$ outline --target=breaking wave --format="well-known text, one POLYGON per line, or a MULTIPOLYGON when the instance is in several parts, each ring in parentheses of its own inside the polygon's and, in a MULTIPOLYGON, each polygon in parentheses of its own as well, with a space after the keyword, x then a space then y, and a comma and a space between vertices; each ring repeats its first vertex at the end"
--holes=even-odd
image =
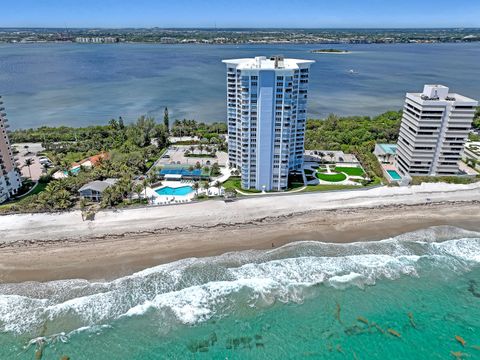
POLYGON ((0 284, 0 330, 14 333, 46 336, 81 331, 91 328, 105 327, 117 319, 139 316, 150 312, 177 323, 194 324, 215 317, 229 314, 240 308, 267 307, 277 302, 302 302, 318 285, 329 286, 339 289, 356 286, 361 288, 372 285, 382 279, 393 280, 403 276, 422 276, 422 272, 429 269, 442 270, 446 274, 468 271, 480 263, 480 234, 452 227, 435 227, 379 241, 336 244, 307 241, 297 242, 269 251, 246 251, 199 259, 192 258, 150 268, 110 282, 91 282, 84 280, 68 280, 43 283, 0 284))

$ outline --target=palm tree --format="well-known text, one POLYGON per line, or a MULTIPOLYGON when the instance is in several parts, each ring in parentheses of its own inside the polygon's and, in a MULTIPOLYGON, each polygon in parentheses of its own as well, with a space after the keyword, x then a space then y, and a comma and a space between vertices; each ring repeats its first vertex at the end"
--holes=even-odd
POLYGON ((113 187, 107 187, 102 193, 102 199, 101 203, 102 207, 104 207, 111 206, 114 202, 114 194, 113 187))
POLYGON ((70 164, 67 160, 63 159, 62 159, 60 163, 61 170, 68 174, 70 168, 70 164))
POLYGON ((119 191, 122 193, 123 197, 129 196, 130 200, 131 198, 131 194, 133 190, 133 185, 130 177, 128 176, 124 176, 118 181, 116 185, 119 191))
POLYGON ((195 191, 195 195, 198 195, 199 184, 198 181, 195 181, 192 185, 192 189, 196 190, 195 191))
POLYGON ((138 199, 141 199, 141 193, 143 192, 143 188, 144 189, 142 184, 138 183, 134 185, 133 190, 137 195, 138 199))
POLYGON ((151 185, 156 183, 159 179, 158 172, 156 171, 150 171, 148 175, 149 183, 151 185))
POLYGON ((87 207, 87 203, 88 203, 86 199, 84 198, 83 197, 80 201, 80 207, 82 219, 82 221, 86 220, 84 218, 84 213, 87 207))
POLYGON ((55 181, 52 181, 46 186, 45 191, 46 192, 50 194, 54 194, 57 192, 58 192, 63 189, 63 188, 59 180, 55 181))
POLYGON ((26 160, 25 158, 24 166, 27 166, 29 171, 29 175, 30 179, 32 178, 31 173, 31 169, 30 167, 33 163, 33 159, 29 158, 27 158, 26 160))
POLYGON ((144 189, 145 195, 145 199, 147 199, 147 188, 150 184, 150 182, 148 178, 146 176, 142 182, 142 185, 144 189))
POLYGON ((219 166, 218 163, 214 163, 211 167, 211 175, 213 176, 217 176, 221 174, 221 171, 219 166))
POLYGON ((55 208, 60 209, 66 209, 71 206, 71 201, 70 196, 71 198, 70 192, 64 189, 56 193, 54 199, 54 204, 55 208))
POLYGON ((213 185, 214 188, 215 186, 218 190, 218 195, 220 195, 221 187, 222 187, 222 183, 218 182, 220 181, 215 181, 213 185))
POLYGON ((333 161, 334 157, 335 156, 333 152, 329 152, 328 155, 329 156, 331 161, 333 161))
POLYGON ((107 188, 103 191, 102 196, 102 201, 101 203, 102 207, 111 206, 113 206, 123 201, 123 195, 119 188, 115 185, 107 188))
POLYGON ((118 123, 116 119, 112 119, 109 121, 109 125, 113 130, 117 130, 118 126, 118 123))

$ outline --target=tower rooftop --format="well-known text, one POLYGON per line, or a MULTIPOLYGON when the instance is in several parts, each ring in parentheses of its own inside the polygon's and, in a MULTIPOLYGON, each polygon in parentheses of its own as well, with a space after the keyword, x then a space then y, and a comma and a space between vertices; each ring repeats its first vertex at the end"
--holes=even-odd
POLYGON ((467 97, 456 93, 450 93, 448 87, 441 85, 425 85, 422 93, 407 93, 407 97, 421 104, 433 104, 437 102, 440 104, 447 102, 459 102, 464 103, 467 105, 475 106, 479 103, 475 100, 467 97))
POLYGON ((222 62, 229 65, 235 65, 237 69, 244 70, 252 69, 267 70, 282 69, 293 70, 301 68, 299 65, 305 65, 314 63, 316 61, 310 60, 297 59, 289 58, 285 58, 281 56, 276 56, 268 58, 264 56, 259 56, 254 58, 247 58, 231 59, 223 60, 222 62))

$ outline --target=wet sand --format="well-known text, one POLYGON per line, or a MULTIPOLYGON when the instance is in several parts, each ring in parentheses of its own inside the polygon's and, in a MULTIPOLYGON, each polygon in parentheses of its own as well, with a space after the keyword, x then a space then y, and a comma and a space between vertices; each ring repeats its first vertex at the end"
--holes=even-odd
POLYGON ((359 241, 380 240, 403 233, 433 226, 453 226, 480 232, 480 204, 476 202, 449 202, 425 205, 393 205, 370 208, 323 210, 263 218, 243 223, 222 224, 214 226, 168 229, 164 228, 154 231, 106 235, 102 237, 71 237, 63 239, 50 239, 45 233, 40 241, 32 240, 2 242, 0 252, 0 282, 47 281, 60 279, 81 278, 92 280, 109 280, 160 264, 190 257, 203 257, 223 254, 228 252, 252 249, 268 249, 296 241, 311 240, 341 243, 359 241))

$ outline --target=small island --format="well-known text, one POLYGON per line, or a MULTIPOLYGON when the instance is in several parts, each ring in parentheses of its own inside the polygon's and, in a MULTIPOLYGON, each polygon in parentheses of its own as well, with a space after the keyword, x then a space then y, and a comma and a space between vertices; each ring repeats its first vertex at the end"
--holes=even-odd
POLYGON ((317 50, 312 50, 309 52, 314 53, 318 53, 335 54, 346 54, 351 52, 347 50, 333 49, 315 49, 317 50))

